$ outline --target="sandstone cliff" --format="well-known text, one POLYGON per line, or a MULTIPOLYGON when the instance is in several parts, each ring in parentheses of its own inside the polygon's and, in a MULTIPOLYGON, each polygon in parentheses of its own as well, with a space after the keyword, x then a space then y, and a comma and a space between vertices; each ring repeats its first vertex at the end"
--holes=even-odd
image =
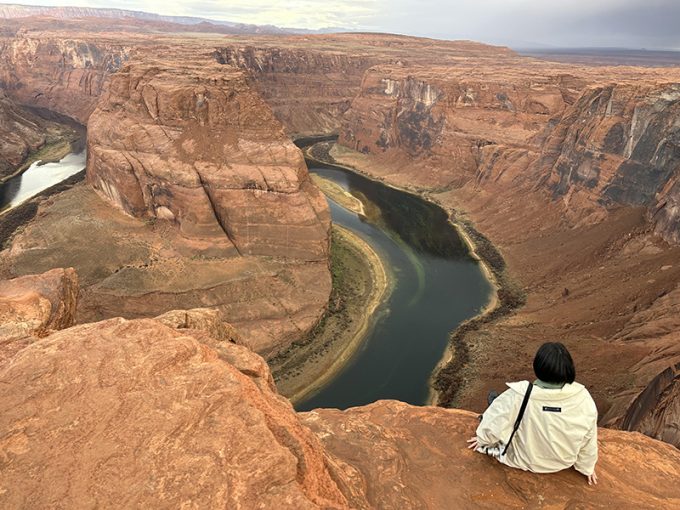
POLYGON ((353 101, 341 130, 340 143, 365 154, 372 154, 383 160, 393 174, 404 173, 403 180, 413 186, 433 187, 460 186, 474 179, 482 158, 493 149, 496 160, 502 152, 506 165, 531 156, 532 140, 544 127, 550 117, 562 111, 572 92, 572 87, 578 87, 580 80, 561 76, 538 77, 529 72, 519 70, 509 80, 500 71, 493 77, 487 68, 473 68, 464 63, 456 67, 447 68, 378 66, 370 69, 364 76, 361 91, 353 101))
MULTIPOLYGON (((267 107, 245 85, 237 70, 229 81, 227 70, 218 64, 215 84, 206 88, 178 79, 174 85, 165 81, 174 71, 149 71, 140 89, 147 95, 157 89, 159 96, 158 118, 166 124, 154 123, 140 92, 129 86, 130 74, 120 73, 121 93, 129 95, 121 109, 105 102, 90 123, 89 177, 101 191, 104 201, 83 183, 41 202, 36 217, 15 234, 3 255, 0 269, 7 278, 60 267, 75 267, 81 278, 82 290, 77 312, 78 323, 123 315, 130 318, 154 316, 178 308, 212 307, 218 310, 221 318, 239 326, 249 347, 268 357, 276 355, 311 329, 323 315, 330 291, 330 276, 327 264, 329 215, 324 199, 310 182, 299 150, 285 139, 267 107), (204 95, 203 106, 196 115, 196 93, 204 95), (248 128, 236 130, 239 122, 248 122, 248 128), (120 127, 108 131, 111 123, 120 127)), ((201 75, 210 86, 208 73, 201 75)))
POLYGON ((33 34, 29 33, 0 38, 0 88, 4 89, 10 97, 21 103, 50 109, 73 118, 85 125, 90 114, 94 109, 108 74, 118 69, 123 62, 127 60, 130 48, 123 40, 107 40, 89 41, 65 36, 59 37, 50 37, 39 33, 33 34))
POLYGON ((680 243, 680 219, 678 175, 678 131, 680 127, 677 120, 680 106, 680 88, 675 84, 640 86, 630 85, 613 85, 588 89, 570 109, 564 113, 547 142, 547 148, 539 164, 551 168, 551 176, 548 185, 555 195, 562 197, 569 208, 572 198, 578 210, 586 200, 603 205, 621 204, 647 207, 651 221, 655 224, 655 230, 667 240, 676 244, 680 243))
MULTIPOLYGON (((105 34, 81 45, 68 38, 26 35, 3 43, 12 57, 5 62, 12 96, 29 95, 30 103, 50 107, 88 121, 88 180, 105 200, 100 200, 81 184, 51 199, 38 199, 42 206, 36 218, 16 233, 3 256, 0 272, 7 278, 62 267, 75 267, 82 279, 82 298, 78 305, 77 320, 82 322, 123 315, 130 318, 153 316, 177 308, 213 307, 246 334, 248 345, 265 356, 273 356, 307 333, 323 315, 330 290, 328 259, 330 217, 325 199, 309 179, 301 153, 285 136, 270 109, 247 84, 241 71, 217 63, 199 48, 178 46, 165 60, 127 65, 112 77, 104 95, 98 97, 106 79, 124 63, 129 47, 105 34), (90 120, 94 100, 101 102, 90 120), (58 81, 45 81, 57 73, 58 81)), ((151 51, 149 39, 137 38, 137 51, 151 51)))
POLYGON ((358 93, 363 71, 378 61, 368 56, 348 54, 344 52, 326 52, 317 50, 289 48, 244 46, 240 47, 226 47, 216 50, 215 57, 218 62, 238 67, 251 73, 258 90, 291 135, 334 133, 339 131, 343 114, 349 107, 351 100, 358 93))
POLYGON ((0 89, 0 180, 12 174, 14 170, 22 164, 31 152, 39 148, 45 144, 47 138, 45 121, 34 115, 17 105, 0 89))
POLYGON ((7 411, 0 414, 0 467, 0 503, 3 507, 106 506, 176 506, 295 509, 314 508, 408 509, 413 508, 609 508, 613 506, 658 509, 680 505, 680 454, 675 448, 641 435, 607 430, 600 430, 599 486, 590 488, 583 477, 572 470, 550 475, 538 475, 505 468, 488 457, 468 451, 464 444, 479 421, 467 411, 414 407, 389 400, 346 411, 323 410, 297 415, 287 400, 277 395, 266 363, 244 347, 212 338, 198 322, 173 328, 151 319, 128 321, 120 318, 69 328, 39 340, 0 363, 1 407, 7 411))
POLYGON ((519 360, 529 359, 537 345, 552 337, 565 341, 581 360, 583 380, 592 386, 606 423, 645 432, 678 443, 674 430, 678 415, 674 375, 679 358, 672 346, 677 336, 672 307, 663 298, 678 287, 677 246, 668 245, 675 242, 675 187, 677 168, 675 149, 675 86, 667 82, 680 79, 675 70, 580 68, 527 61, 469 68, 465 63, 445 68, 378 66, 367 70, 361 91, 346 114, 339 142, 357 152, 338 147, 331 153, 344 164, 354 165, 387 182, 425 193, 464 220, 470 220, 500 248, 508 264, 496 267, 501 274, 507 266, 516 292, 526 296, 527 305, 516 314, 493 324, 477 325, 466 334, 463 369, 449 385, 444 402, 481 408, 485 391, 503 384, 499 370, 507 380, 529 376, 519 360), (599 370, 608 365, 607 378, 599 370), (645 333, 629 333, 636 327, 645 333))
POLYGON ((227 342, 218 343, 189 329, 174 330, 153 320, 129 321, 114 319, 100 323, 79 326, 52 335, 20 351, 0 368, 3 412, 0 421, 3 475, 0 484, 0 502, 4 508, 102 505, 107 507, 184 506, 219 508, 345 508, 347 502, 337 484, 343 477, 311 432, 298 421, 289 403, 274 393, 272 380, 264 362, 244 348, 227 342))
POLYGON ((514 55, 510 50, 467 41, 445 41, 381 34, 330 34, 321 36, 317 35, 293 36, 282 38, 261 38, 253 43, 241 40, 217 48, 214 55, 218 62, 236 66, 248 72, 251 80, 291 135, 313 135, 339 133, 343 125, 343 115, 360 92, 366 71, 372 66, 391 63, 402 67, 407 63, 425 65, 464 58, 486 59, 492 57, 514 55))
POLYGON ((319 190, 311 183, 300 151, 286 138, 270 110, 245 82, 242 73, 229 67, 202 62, 197 65, 181 60, 170 64, 145 62, 128 65, 112 76, 110 84, 88 124, 88 180, 101 195, 130 215, 141 218, 156 218, 174 223, 185 236, 241 254, 267 255, 312 260, 327 260, 330 218, 327 204, 319 190))
MULTIPOLYGON (((579 378, 593 388, 606 424, 640 430, 675 442, 677 362, 674 297, 680 280, 677 241, 676 111, 678 70, 555 64, 519 57, 506 49, 465 42, 449 42, 371 34, 319 36, 238 38, 119 34, 68 29, 49 31, 43 21, 37 30, 3 30, 0 78, 9 96, 21 102, 54 108, 83 120, 91 113, 110 71, 118 70, 133 53, 142 58, 204 62, 211 59, 223 65, 217 76, 234 75, 233 65, 248 73, 248 82, 269 102, 289 133, 340 131, 342 144, 359 152, 336 151, 335 155, 390 183, 426 193, 465 221, 471 220, 500 249, 515 293, 526 296, 526 306, 512 315, 467 333, 468 349, 457 385, 450 385, 449 400, 470 408, 481 407, 488 388, 527 374, 525 361, 545 338, 564 339, 580 360, 579 378)), ((323 261, 307 264, 267 256, 233 256, 238 245, 219 233, 224 224, 243 234, 243 217, 225 217, 226 208, 211 215, 205 201, 224 207, 194 186, 163 180, 165 162, 146 176, 145 165, 164 160, 163 129, 174 137, 174 121, 154 119, 154 93, 146 86, 178 71, 160 66, 159 77, 140 77, 140 90, 129 86, 129 100, 117 92, 127 117, 145 126, 145 132, 124 133, 130 151, 101 131, 97 136, 102 174, 109 184, 123 178, 138 222, 80 187, 42 203, 38 219, 16 235, 0 266, 3 275, 14 276, 75 265, 84 285, 78 320, 87 321, 117 316, 144 317, 179 308, 211 306, 239 327, 250 346, 267 355, 304 334, 319 318, 331 284, 323 261), (202 201, 200 224, 175 207, 185 202, 197 190, 202 201), (150 146, 155 151, 143 165, 134 161, 150 146), (107 166, 103 154, 124 164, 107 166), (128 184, 139 174, 145 185, 128 184), (171 188, 178 194, 170 198, 162 190, 171 188)), ((210 170, 210 189, 244 194, 240 172, 223 181, 210 170)), ((200 123, 194 102, 160 107, 190 112, 180 125, 200 123)), ((121 121, 110 105, 102 108, 102 119, 121 121)))
POLYGON ((339 143, 361 152, 373 155, 395 174, 404 171, 403 181, 411 186, 433 187, 460 187, 474 179, 480 186, 502 180, 523 181, 525 189, 543 188, 563 203, 571 221, 599 221, 607 215, 607 209, 620 205, 646 207, 651 221, 665 240, 678 244, 678 204, 676 132, 677 87, 671 80, 680 78, 677 72, 635 69, 628 76, 619 70, 609 69, 596 76, 594 69, 541 64, 515 59, 516 68, 504 63, 473 68, 464 62, 452 67, 376 66, 366 72, 359 93, 346 113, 339 143), (617 84, 600 84, 617 79, 617 84))
POLYGON ((656 300, 652 306, 636 313, 615 337, 616 342, 642 350, 646 355, 630 368, 631 382, 628 388, 614 398, 614 404, 602 421, 608 425, 627 430, 637 430, 675 445, 680 445, 680 289, 677 288, 656 300))
MULTIPOLYGON (((473 435, 478 422, 477 415, 466 411, 426 407, 421 408, 394 401, 379 401, 373 404, 344 411, 321 409, 301 415, 303 423, 319 436, 327 452, 340 459, 345 472, 350 474, 354 487, 362 487, 368 499, 369 508, 487 509, 506 508, 674 508, 680 495, 675 482, 679 474, 678 462, 680 455, 673 447, 638 434, 600 429, 597 471, 601 481, 596 487, 588 487, 584 477, 573 470, 547 475, 539 475, 503 467, 494 460, 464 448, 465 441, 473 435), (638 458, 647 458, 653 463, 660 462, 653 478, 629 467, 638 458)), ((359 508, 360 503, 349 500, 359 508)))

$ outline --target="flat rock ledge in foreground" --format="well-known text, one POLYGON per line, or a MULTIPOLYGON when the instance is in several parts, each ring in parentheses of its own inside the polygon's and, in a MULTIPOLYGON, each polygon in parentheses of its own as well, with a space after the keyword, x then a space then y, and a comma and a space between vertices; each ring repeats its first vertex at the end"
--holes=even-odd
POLYGON ((503 467, 491 459, 465 450, 465 439, 472 434, 477 422, 473 413, 385 401, 346 411, 320 410, 298 415, 287 400, 277 394, 266 362, 245 347, 210 337, 210 315, 193 311, 188 320, 115 319, 72 327, 39 339, 0 365, 0 504, 1 508, 108 507, 274 509, 339 508, 678 508, 680 504, 680 452, 671 446, 637 434, 601 429, 600 485, 592 489, 574 470, 552 475, 536 475, 503 467))

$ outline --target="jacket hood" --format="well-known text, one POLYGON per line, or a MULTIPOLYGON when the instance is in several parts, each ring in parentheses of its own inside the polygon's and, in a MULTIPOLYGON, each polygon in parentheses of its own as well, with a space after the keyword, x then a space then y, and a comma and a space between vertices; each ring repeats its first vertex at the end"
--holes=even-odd
MULTIPOLYGON (((532 389, 531 399, 538 401, 556 401, 569 399, 580 393, 584 392, 584 397, 587 393, 586 387, 579 383, 575 382, 574 383, 566 384, 560 389, 547 389, 536 386, 532 389)), ((506 383, 509 388, 523 396, 525 394, 528 387, 529 381, 519 381, 506 383)))

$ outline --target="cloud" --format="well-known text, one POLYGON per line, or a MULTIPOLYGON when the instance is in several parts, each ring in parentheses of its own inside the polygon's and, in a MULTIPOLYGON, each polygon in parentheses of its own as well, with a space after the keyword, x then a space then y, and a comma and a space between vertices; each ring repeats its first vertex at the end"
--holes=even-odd
POLYGON ((93 7, 114 7, 173 15, 195 16, 246 23, 315 29, 329 27, 342 27, 354 30, 379 31, 452 39, 469 39, 518 46, 539 44, 557 46, 614 46, 660 48, 680 48, 680 0, 389 0, 233 0, 229 1, 209 0, 184 1, 174 0, 21 0, 34 5, 73 5, 93 7))
POLYGON ((374 19, 381 10, 387 8, 386 0, 304 0, 231 0, 227 1, 211 0, 186 1, 176 0, 152 0, 148 1, 132 0, 21 0, 23 4, 36 5, 67 5, 85 7, 117 8, 150 12, 166 15, 201 17, 242 23, 313 29, 329 27, 345 27, 350 29, 369 28, 369 19, 374 19))

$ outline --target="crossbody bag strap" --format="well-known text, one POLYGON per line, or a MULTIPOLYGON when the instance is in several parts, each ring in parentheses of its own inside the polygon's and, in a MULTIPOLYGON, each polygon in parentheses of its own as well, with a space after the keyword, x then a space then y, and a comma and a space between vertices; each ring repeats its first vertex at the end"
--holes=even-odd
POLYGON ((531 394, 533 387, 533 385, 530 381, 528 387, 523 399, 518 415, 514 424, 512 433, 501 455, 505 455, 513 439, 515 434, 519 427, 525 412, 531 394))

